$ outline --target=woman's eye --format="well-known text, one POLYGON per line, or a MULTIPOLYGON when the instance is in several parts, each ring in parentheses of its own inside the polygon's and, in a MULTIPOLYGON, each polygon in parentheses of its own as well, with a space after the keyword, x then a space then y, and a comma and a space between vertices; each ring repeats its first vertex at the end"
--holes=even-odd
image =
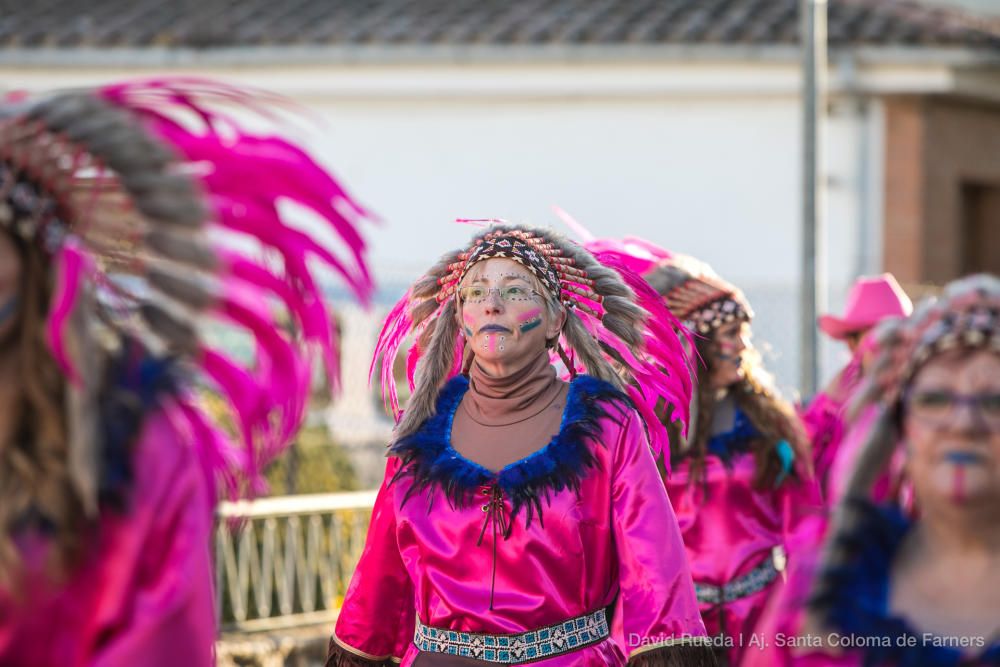
POLYGON ((953 397, 949 392, 941 391, 926 391, 915 394, 915 400, 918 405, 930 407, 941 407, 949 405, 953 402, 953 397))
POLYGON ((518 286, 509 286, 507 289, 507 293, 511 296, 522 296, 526 293, 526 289, 522 287, 518 286))
POLYGON ((991 393, 982 395, 979 400, 983 411, 990 415, 1000 415, 1000 393, 991 393))

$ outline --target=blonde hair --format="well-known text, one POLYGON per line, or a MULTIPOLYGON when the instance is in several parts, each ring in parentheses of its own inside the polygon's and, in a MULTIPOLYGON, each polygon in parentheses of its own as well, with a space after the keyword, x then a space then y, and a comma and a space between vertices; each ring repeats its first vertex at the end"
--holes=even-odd
MULTIPOLYGON (((778 443, 784 439, 791 445, 797 457, 811 458, 811 448, 808 436, 792 405, 782 398, 775 388, 771 377, 764 368, 759 354, 754 350, 746 350, 742 358, 741 365, 743 377, 729 389, 739 409, 743 411, 760 435, 750 445, 755 461, 753 484, 756 488, 769 488, 774 484, 781 472, 782 463, 777 454, 778 443)), ((667 424, 671 442, 671 456, 674 461, 689 459, 691 472, 689 478, 692 483, 702 482, 716 401, 716 390, 711 386, 710 377, 714 355, 714 331, 713 338, 695 340, 698 353, 704 363, 698 365, 698 380, 695 409, 695 423, 687 441, 682 438, 676 424, 667 424)))

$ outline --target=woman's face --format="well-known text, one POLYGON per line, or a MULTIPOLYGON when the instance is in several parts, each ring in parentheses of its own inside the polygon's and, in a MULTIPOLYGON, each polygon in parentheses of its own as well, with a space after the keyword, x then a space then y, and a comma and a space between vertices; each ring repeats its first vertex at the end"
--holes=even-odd
POLYGON ((721 389, 729 387, 738 382, 744 377, 743 362, 743 352, 751 348, 751 339, 752 333, 749 323, 744 321, 734 321, 718 328, 714 333, 711 346, 710 373, 709 381, 712 389, 721 389))
POLYGON ((0 342, 6 341, 16 323, 19 306, 18 302, 21 288, 22 261, 20 253, 12 238, 5 232, 0 231, 0 342))
POLYGON ((546 341, 558 336, 565 318, 561 313, 557 319, 550 316, 537 282, 528 269, 515 261, 505 258, 493 258, 477 263, 468 273, 459 289, 459 305, 457 316, 467 344, 471 345, 477 361, 490 374, 516 370, 536 358, 546 346, 546 341))
POLYGON ((934 357, 919 370, 904 397, 903 430, 907 451, 907 472, 912 481, 918 506, 930 507, 935 504, 974 505, 991 504, 1000 511, 1000 355, 986 350, 971 352, 958 350, 934 357))
POLYGON ((861 343, 861 342, 871 329, 871 327, 863 328, 852 331, 845 335, 843 339, 849 350, 852 355, 856 352, 861 343))

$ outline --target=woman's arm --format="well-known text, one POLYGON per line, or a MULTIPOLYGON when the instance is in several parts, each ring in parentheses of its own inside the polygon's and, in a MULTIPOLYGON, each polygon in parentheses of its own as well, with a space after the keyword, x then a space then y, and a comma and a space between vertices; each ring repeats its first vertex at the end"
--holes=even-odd
POLYGON ((399 466, 399 458, 389 458, 384 479, 376 499, 364 549, 346 594, 330 644, 327 667, 348 667, 389 664, 400 660, 412 641, 415 623, 414 591, 409 575, 403 564, 397 544, 395 507, 389 484, 399 466))
POLYGON ((686 554, 677 522, 649 447, 645 431, 637 414, 629 411, 622 424, 612 454, 612 522, 618 557, 620 590, 613 619, 614 634, 621 637, 630 665, 716 665, 712 649, 704 639, 706 632, 698 609, 686 554))

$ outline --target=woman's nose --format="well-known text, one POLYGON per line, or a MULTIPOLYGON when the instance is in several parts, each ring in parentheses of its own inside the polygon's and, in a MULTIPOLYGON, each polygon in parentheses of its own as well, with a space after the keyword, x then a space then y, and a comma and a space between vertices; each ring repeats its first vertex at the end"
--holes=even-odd
POLYGON ((499 293, 495 290, 489 292, 485 301, 484 302, 484 309, 487 314, 496 314, 502 312, 503 306, 503 301, 500 297, 499 293))

